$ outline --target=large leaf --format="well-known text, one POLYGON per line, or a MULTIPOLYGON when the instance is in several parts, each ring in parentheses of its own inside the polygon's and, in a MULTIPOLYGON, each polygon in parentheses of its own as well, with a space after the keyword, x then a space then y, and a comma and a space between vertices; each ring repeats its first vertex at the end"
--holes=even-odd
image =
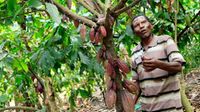
POLYGON ((8 53, 6 52, 2 52, 4 53, 0 53, 0 61, 6 57, 8 53))
POLYGON ((41 56, 38 61, 38 64, 41 70, 45 72, 47 74, 52 67, 54 66, 55 62, 55 58, 53 57, 52 56, 49 51, 50 50, 46 49, 44 50, 46 51, 42 52, 41 56))
POLYGON ((11 12, 9 13, 14 14, 16 10, 15 11, 17 4, 17 0, 7 0, 7 4, 8 12, 11 12))
POLYGON ((86 64, 86 65, 90 64, 90 61, 88 57, 81 52, 78 52, 80 58, 82 63, 86 64))
POLYGON ((56 6, 50 3, 45 3, 46 5, 47 11, 52 18, 57 24, 58 26, 61 22, 61 16, 59 14, 58 10, 56 6))
POLYGON ((1 95, 0 98, 0 103, 6 102, 8 100, 8 96, 6 95, 1 95))
POLYGON ((42 5, 42 3, 38 0, 29 0, 28 3, 29 7, 33 7, 36 8, 42 5))
POLYGON ((89 92, 83 89, 79 89, 79 94, 80 92, 81 97, 86 98, 88 98, 90 96, 89 92))

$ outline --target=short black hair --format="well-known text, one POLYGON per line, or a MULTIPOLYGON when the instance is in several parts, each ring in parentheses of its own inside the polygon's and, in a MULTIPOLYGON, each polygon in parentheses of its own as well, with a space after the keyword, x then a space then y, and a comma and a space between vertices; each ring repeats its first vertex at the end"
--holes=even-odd
POLYGON ((134 28, 133 24, 132 24, 134 20, 138 17, 143 16, 147 21, 151 23, 150 19, 145 15, 141 15, 143 14, 135 16, 132 18, 131 25, 132 30, 134 33, 134 28))

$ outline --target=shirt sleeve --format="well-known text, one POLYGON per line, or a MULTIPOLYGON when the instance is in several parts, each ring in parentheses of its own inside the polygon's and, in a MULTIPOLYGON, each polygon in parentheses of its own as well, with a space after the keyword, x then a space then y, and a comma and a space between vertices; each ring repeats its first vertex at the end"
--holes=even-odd
POLYGON ((139 79, 137 72, 137 65, 135 61, 134 54, 131 58, 131 63, 132 61, 131 65, 132 73, 132 79, 138 81, 136 80, 140 80, 139 79))
POLYGON ((174 39, 169 38, 167 41, 166 46, 166 51, 167 57, 169 62, 178 62, 182 64, 183 65, 186 63, 183 57, 180 53, 176 43, 172 40, 174 39))

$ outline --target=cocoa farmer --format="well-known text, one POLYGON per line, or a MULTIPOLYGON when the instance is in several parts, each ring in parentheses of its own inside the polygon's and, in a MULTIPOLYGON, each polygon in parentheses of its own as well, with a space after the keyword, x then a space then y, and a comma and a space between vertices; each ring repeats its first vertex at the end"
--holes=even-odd
POLYGON ((162 35, 158 36, 153 34, 152 33, 153 26, 147 17, 143 15, 141 15, 133 18, 131 25, 133 32, 138 36, 139 36, 141 41, 136 47, 133 51, 132 60, 132 67, 134 72, 135 70, 135 74, 132 79, 136 81, 139 85, 139 87, 141 92, 140 97, 138 101, 141 105, 140 111, 146 111, 150 112, 154 111, 159 112, 183 112, 181 100, 180 90, 180 86, 178 77, 177 73, 181 71, 184 63, 185 65, 185 61, 180 53, 176 44, 170 36, 166 35, 162 35))

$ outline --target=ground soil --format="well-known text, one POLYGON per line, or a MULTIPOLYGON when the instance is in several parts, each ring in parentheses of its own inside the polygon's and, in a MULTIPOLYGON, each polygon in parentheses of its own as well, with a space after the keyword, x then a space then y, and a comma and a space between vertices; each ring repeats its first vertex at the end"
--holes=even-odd
POLYGON ((200 112, 200 70, 194 70, 192 71, 188 74, 187 74, 185 78, 186 86, 186 94, 188 98, 192 104, 192 105, 194 108, 195 112, 200 112))

